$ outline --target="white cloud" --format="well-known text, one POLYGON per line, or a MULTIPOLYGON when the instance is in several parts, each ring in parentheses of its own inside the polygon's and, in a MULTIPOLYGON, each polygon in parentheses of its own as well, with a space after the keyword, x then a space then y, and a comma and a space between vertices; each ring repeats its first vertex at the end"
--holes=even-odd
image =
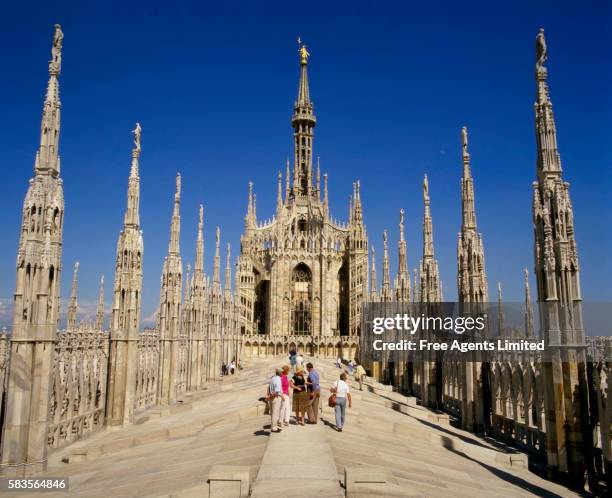
POLYGON ((146 327, 152 327, 156 325, 157 316, 159 309, 159 305, 151 314, 143 319, 142 320, 142 325, 146 327))
POLYGON ((3 327, 10 329, 12 325, 13 303, 13 298, 0 298, 0 329, 3 327))

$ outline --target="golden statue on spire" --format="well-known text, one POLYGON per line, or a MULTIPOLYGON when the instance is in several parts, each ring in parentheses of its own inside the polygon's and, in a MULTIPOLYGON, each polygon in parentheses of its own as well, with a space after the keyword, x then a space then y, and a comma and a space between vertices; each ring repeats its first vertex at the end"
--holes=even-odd
POLYGON ((298 37, 297 41, 299 46, 300 62, 301 64, 306 65, 310 56, 310 53, 308 52, 305 44, 303 44, 300 37, 298 37))

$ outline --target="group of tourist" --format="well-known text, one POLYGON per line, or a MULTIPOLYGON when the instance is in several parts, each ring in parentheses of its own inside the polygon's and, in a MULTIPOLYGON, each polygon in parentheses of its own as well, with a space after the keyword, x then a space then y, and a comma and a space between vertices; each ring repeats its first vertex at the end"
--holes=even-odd
POLYGON ((221 374, 222 376, 227 375, 234 375, 234 374, 236 370, 237 366, 235 358, 230 362, 228 363, 223 363, 221 367, 221 374))
MULTIPOLYGON (((306 373, 303 368, 303 357, 291 351, 290 364, 276 369, 269 383, 266 399, 268 403, 271 417, 271 432, 276 433, 281 432, 283 427, 289 427, 291 414, 293 412, 296 425, 317 424, 319 417, 321 390, 319 373, 315 369, 311 362, 306 363, 306 373)), ((335 426, 337 431, 342 432, 346 415, 346 407, 351 408, 352 402, 346 373, 343 372, 330 389, 331 395, 328 403, 335 408, 335 426)))

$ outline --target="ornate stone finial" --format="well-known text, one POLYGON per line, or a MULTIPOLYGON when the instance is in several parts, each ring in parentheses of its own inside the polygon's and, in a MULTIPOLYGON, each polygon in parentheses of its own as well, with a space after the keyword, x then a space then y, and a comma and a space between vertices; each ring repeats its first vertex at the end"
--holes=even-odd
POLYGON ((216 247, 219 248, 220 244, 220 228, 218 225, 216 228, 216 247))
POLYGON ((300 63, 305 66, 308 62, 308 58, 310 57, 310 53, 308 52, 305 44, 303 44, 300 37, 299 36, 297 40, 299 48, 298 51, 300 55, 300 63))
POLYGON ((203 205, 201 204, 200 203, 199 210, 199 227, 203 227, 204 211, 203 205))
POLYGON ((52 56, 51 60, 49 64, 49 68, 50 72, 56 75, 60 73, 61 69, 61 52, 63 39, 64 35, 59 24, 55 24, 54 36, 52 50, 52 56))
POLYGON ((400 228, 402 228, 404 223, 404 216, 405 212, 403 208, 400 208, 399 215, 400 213, 400 228))
POLYGON ((136 122, 136 124, 135 128, 132 132, 134 136, 134 140, 135 150, 139 152, 141 151, 141 126, 139 122, 136 122))
POLYGON ((423 197, 425 202, 428 202, 429 200, 429 185, 428 178, 427 174, 424 175, 423 186, 423 197))
POLYGON ((537 36, 536 37, 536 72, 547 69, 543 66, 547 59, 547 49, 545 37, 544 32, 544 28, 540 28, 537 36))
POLYGON ((387 230, 385 229, 383 232, 383 240, 385 249, 387 248, 388 238, 387 234, 387 230))

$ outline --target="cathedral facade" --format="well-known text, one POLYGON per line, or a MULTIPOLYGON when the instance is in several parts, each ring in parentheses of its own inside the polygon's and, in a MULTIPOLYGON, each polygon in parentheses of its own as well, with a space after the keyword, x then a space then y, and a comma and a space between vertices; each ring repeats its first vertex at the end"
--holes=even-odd
POLYGON ((294 154, 292 175, 288 160, 283 193, 282 172, 278 174, 277 209, 272 219, 266 222, 258 221, 252 183, 249 184, 249 199, 238 265, 237 291, 241 310, 241 331, 244 336, 317 337, 358 337, 360 330, 361 305, 367 294, 368 256, 368 241, 363 218, 359 181, 354 184, 349 210, 349 222, 337 222, 330 213, 327 184, 327 174, 323 174, 323 188, 321 188, 321 172, 317 161, 315 174, 313 164, 313 144, 316 121, 310 96, 307 69, 309 54, 303 44, 300 48, 300 77, 297 97, 291 122, 294 132, 294 154))

